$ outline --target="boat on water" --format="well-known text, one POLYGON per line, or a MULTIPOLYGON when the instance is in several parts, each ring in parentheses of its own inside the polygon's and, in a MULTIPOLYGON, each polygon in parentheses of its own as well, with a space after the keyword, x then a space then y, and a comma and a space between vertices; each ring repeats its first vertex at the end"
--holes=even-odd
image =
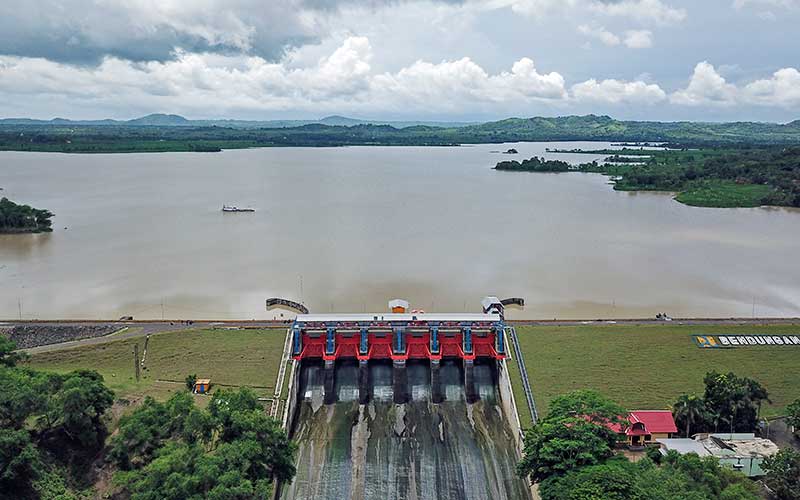
POLYGON ((223 205, 222 210, 222 212, 255 212, 255 208, 241 208, 234 206, 223 205))

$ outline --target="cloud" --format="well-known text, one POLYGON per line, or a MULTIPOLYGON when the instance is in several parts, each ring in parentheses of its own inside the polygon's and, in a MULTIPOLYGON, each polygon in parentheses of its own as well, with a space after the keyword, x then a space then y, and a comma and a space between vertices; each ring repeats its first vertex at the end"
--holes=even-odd
POLYGON ((641 21, 654 22, 658 24, 666 24, 680 22, 687 18, 687 13, 685 9, 672 7, 660 0, 606 0, 604 1, 595 1, 589 2, 589 9, 602 14, 610 16, 628 17, 641 21))
POLYGON ((621 81, 613 79, 607 79, 599 82, 593 78, 589 80, 572 86, 571 90, 574 99, 578 101, 614 104, 626 103, 635 104, 655 104, 665 100, 667 96, 658 84, 648 84, 642 81, 621 81))
POLYGON ((727 82, 709 62, 702 62, 697 64, 688 86, 684 89, 678 90, 669 97, 672 103, 691 106, 708 105, 716 105, 727 106, 737 104, 743 104, 776 107, 794 107, 800 105, 800 72, 795 68, 783 68, 773 73, 771 78, 755 80, 741 87, 727 82))
POLYGON ((310 66, 296 68, 290 53, 277 63, 255 56, 235 56, 177 51, 170 60, 139 63, 108 56, 96 67, 84 67, 35 58, 0 56, 0 94, 17 101, 27 96, 46 96, 69 100, 77 105, 108 106, 111 102, 127 108, 196 112, 206 116, 209 112, 224 113, 234 110, 329 110, 352 109, 429 111, 456 109, 484 104, 507 104, 540 101, 561 101, 567 98, 564 79, 558 72, 540 73, 531 59, 524 58, 514 63, 510 71, 491 74, 468 58, 437 63, 418 61, 396 72, 373 73, 371 66, 372 48, 366 37, 349 37, 329 55, 310 66))
POLYGON ((735 103, 737 91, 736 87, 725 80, 710 63, 704 61, 697 64, 687 87, 672 94, 670 99, 673 103, 692 106, 711 104, 712 105, 729 105, 735 103))
POLYGON ((625 32, 624 44, 629 48, 636 49, 652 48, 652 32, 648 30, 630 30, 625 32))
POLYGON ((757 80, 748 84, 743 88, 742 92, 744 100, 750 103, 773 106, 800 106, 800 71, 794 68, 784 68, 775 72, 771 78, 757 80))
POLYGON ((734 8, 741 9, 750 6, 760 6, 786 8, 800 8, 800 0, 734 0, 733 3, 734 8))
POLYGON ((652 32, 648 30, 629 30, 624 32, 624 39, 600 26, 590 26, 585 24, 578 26, 578 32, 586 36, 597 40, 608 46, 614 47, 623 44, 627 47, 633 49, 643 49, 652 47, 652 32))
POLYGON ((660 24, 668 24, 682 21, 686 18, 687 14, 685 9, 673 7, 661 0, 473 0, 478 3, 482 2, 488 8, 510 7, 513 11, 533 17, 542 17, 557 12, 581 12, 597 14, 612 17, 620 17, 638 20, 644 22, 654 22, 660 24))
POLYGON ((577 30, 585 36, 596 39, 608 46, 618 46, 621 42, 620 38, 616 35, 608 31, 602 27, 591 27, 587 25, 580 25, 577 30))

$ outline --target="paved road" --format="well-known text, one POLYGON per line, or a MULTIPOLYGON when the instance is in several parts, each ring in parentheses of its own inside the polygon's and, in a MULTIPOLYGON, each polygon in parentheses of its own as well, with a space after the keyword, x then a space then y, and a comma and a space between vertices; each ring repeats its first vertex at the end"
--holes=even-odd
MULTIPOLYGON (((30 348, 25 351, 32 354, 86 345, 95 345, 124 339, 142 337, 150 334, 200 328, 286 328, 290 321, 255 321, 251 320, 195 321, 188 323, 179 320, 143 321, 113 321, 91 320, 83 321, 71 320, 53 321, 0 321, 0 327, 17 325, 54 326, 85 325, 118 326, 117 332, 110 335, 30 348)), ((676 318, 669 322, 653 319, 577 320, 510 320, 509 324, 516 326, 569 326, 592 325, 707 325, 754 325, 775 324, 800 325, 800 318, 676 318)))

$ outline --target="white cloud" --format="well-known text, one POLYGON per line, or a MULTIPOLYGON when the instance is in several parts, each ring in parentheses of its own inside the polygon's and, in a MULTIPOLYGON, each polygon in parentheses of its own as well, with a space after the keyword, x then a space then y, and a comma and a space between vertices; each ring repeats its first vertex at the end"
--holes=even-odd
POLYGON ((599 82, 593 78, 589 80, 572 86, 571 90, 574 98, 579 101, 608 103, 613 104, 627 103, 638 104, 656 104, 666 99, 666 94, 658 84, 648 84, 642 81, 621 81, 613 79, 607 79, 599 82))
POLYGON ((685 9, 672 7, 660 0, 620 0, 618 1, 593 1, 589 3, 589 8, 594 11, 607 15, 625 17, 662 24, 674 23, 682 21, 687 17, 687 13, 685 9))
POLYGON ((620 38, 616 35, 610 32, 603 27, 591 27, 587 25, 580 25, 577 30, 585 36, 596 39, 608 46, 618 46, 621 42, 620 38))
POLYGON ((693 106, 710 104, 715 105, 729 105, 735 102, 737 91, 736 87, 725 80, 710 63, 705 61, 697 64, 687 87, 672 94, 671 99, 673 103, 693 106))
POLYGON ((625 32, 624 44, 629 48, 636 49, 643 49, 652 47, 652 32, 648 30, 630 30, 625 32))
POLYGON ((514 11, 528 16, 541 18, 556 12, 581 12, 592 13, 606 16, 627 18, 645 22, 654 22, 660 24, 667 24, 683 21, 687 15, 686 9, 673 7, 661 0, 473 0, 472 3, 480 5, 488 9, 494 9, 504 7, 509 7, 514 11))
POLYGON ((687 88, 677 91, 670 96, 672 103, 694 106, 703 105, 723 105, 744 104, 777 107, 791 107, 800 106, 800 72, 795 68, 783 68, 777 71, 769 79, 759 79, 739 87, 726 81, 709 62, 700 62, 695 68, 693 75, 687 88))
POLYGON ((800 106, 800 71, 794 68, 784 68, 775 72, 771 79, 763 79, 755 81, 746 85, 742 92, 745 100, 752 103, 765 105, 778 106, 800 106))
POLYGON ((764 6, 771 7, 794 8, 800 8, 800 0, 733 0, 733 6, 737 9, 741 9, 750 6, 764 6))
POLYGON ((447 110, 457 109, 469 104, 544 101, 555 101, 565 99, 567 95, 563 77, 555 72, 540 75, 531 59, 524 58, 514 63, 511 72, 504 72, 491 76, 480 66, 467 57, 456 61, 446 61, 436 64, 422 61, 418 61, 396 73, 386 73, 375 76, 372 81, 373 97, 378 100, 393 101, 402 106, 430 107, 447 110))
POLYGON ((369 40, 363 37, 348 37, 335 51, 310 66, 294 68, 291 55, 276 63, 254 56, 229 56, 178 51, 171 60, 136 63, 107 56, 98 67, 80 67, 39 58, 0 57, 0 94, 19 100, 31 95, 55 97, 96 106, 106 106, 113 101, 124 107, 146 107, 153 110, 182 110, 207 116, 209 112, 222 113, 232 110, 337 110, 358 108, 382 111, 393 110, 426 112, 430 110, 455 110, 486 103, 506 104, 542 101, 564 101, 567 97, 564 79, 558 72, 539 73, 531 59, 524 58, 514 63, 510 71, 490 74, 469 58, 437 63, 418 61, 396 72, 374 73, 371 68, 372 49, 369 40))

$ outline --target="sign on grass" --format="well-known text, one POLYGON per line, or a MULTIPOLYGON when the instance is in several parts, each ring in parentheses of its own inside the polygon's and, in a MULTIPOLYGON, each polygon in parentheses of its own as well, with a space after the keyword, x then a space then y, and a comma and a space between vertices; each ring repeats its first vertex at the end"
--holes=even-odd
POLYGON ((800 336, 794 335, 695 335, 694 339, 699 348, 725 348, 736 347, 759 346, 767 345, 772 346, 795 346, 800 347, 800 336))

